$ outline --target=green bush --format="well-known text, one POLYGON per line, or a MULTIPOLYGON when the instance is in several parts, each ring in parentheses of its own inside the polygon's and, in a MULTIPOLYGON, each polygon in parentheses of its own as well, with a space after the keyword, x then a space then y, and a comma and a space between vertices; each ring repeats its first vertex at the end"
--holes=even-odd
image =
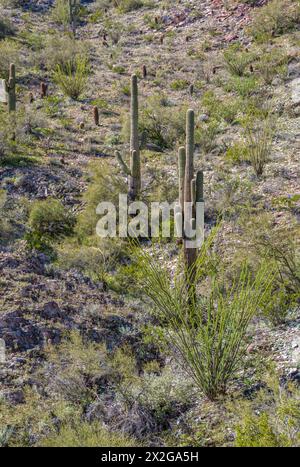
POLYGON ((241 50, 241 46, 238 44, 234 44, 229 47, 224 53, 224 58, 227 68, 232 75, 243 76, 246 69, 253 61, 254 57, 250 52, 241 50))
POLYGON ((267 389, 262 389, 253 402, 241 404, 236 410, 235 415, 237 420, 235 446, 240 447, 300 447, 300 392, 298 387, 290 382, 286 387, 282 387, 276 382, 272 381, 268 384, 267 389))
POLYGON ((88 62, 85 58, 76 57, 74 61, 69 61, 63 65, 57 65, 56 69, 53 76, 56 83, 67 96, 73 99, 78 99, 83 92, 86 86, 88 76, 90 69, 88 62))
POLYGON ((72 70, 76 67, 76 63, 79 58, 88 62, 89 58, 89 46, 86 41, 77 41, 68 35, 61 35, 55 34, 55 35, 47 37, 45 41, 45 46, 43 50, 40 54, 40 62, 45 63, 48 70, 51 71, 55 71, 59 65, 59 67, 66 72, 68 71, 68 64, 72 64, 72 70))
POLYGON ((3 39, 5 40, 0 41, 0 78, 8 79, 9 69, 10 63, 15 63, 17 70, 19 63, 20 47, 13 40, 7 39, 3 39))
POLYGON ((299 236, 299 227, 292 223, 287 227, 276 226, 271 215, 263 212, 259 213, 254 216, 249 217, 249 213, 245 213, 240 219, 240 225, 244 234, 239 236, 238 249, 235 255, 234 262, 240 264, 246 256, 251 263, 251 267, 255 271, 258 265, 262 260, 267 262, 275 268, 275 274, 272 295, 268 306, 264 308, 263 313, 273 325, 277 325, 283 323, 293 310, 297 309, 297 303, 300 297, 300 256, 298 240, 299 236))
POLYGON ((122 12, 129 12, 138 9, 142 7, 144 3, 142 0, 112 0, 112 5, 117 8, 122 12))
POLYGON ((48 447, 93 447, 97 448, 106 447, 118 448, 131 447, 135 447, 140 446, 138 442, 120 433, 110 431, 105 428, 98 422, 89 423, 78 420, 76 423, 62 426, 59 431, 59 433, 48 437, 39 443, 39 446, 48 447))
POLYGON ((30 230, 27 236, 27 239, 30 245, 38 249, 45 247, 54 240, 58 240, 72 233, 74 225, 74 216, 65 208, 61 202, 55 199, 47 199, 42 201, 35 201, 32 206, 29 217, 29 221, 28 223, 30 230))
POLYGON ((0 39, 2 39, 6 37, 6 36, 13 35, 15 31, 12 25, 9 20, 2 18, 0 18, 0 39))
POLYGON ((259 87, 259 83, 256 77, 255 76, 243 77, 236 76, 227 82, 224 87, 226 91, 230 92, 234 91, 233 92, 237 93, 240 97, 245 98, 252 96, 255 92, 257 92, 259 87))
MULTIPOLYGON (((143 135, 145 140, 155 144, 161 148, 172 148, 177 141, 184 141, 185 133, 185 117, 186 105, 176 109, 171 105, 166 97, 160 94, 153 94, 141 107, 139 125, 140 134, 143 135)), ((127 142, 129 139, 129 135, 130 121, 127 113, 123 124, 123 137, 127 142)))
POLYGON ((250 30, 251 35, 259 42, 263 42, 275 36, 278 36, 294 29, 299 22, 300 16, 300 6, 298 1, 290 0, 272 0, 255 12, 250 30))
POLYGON ((100 161, 89 164, 88 171, 90 178, 90 182, 87 190, 84 196, 85 209, 79 214, 75 230, 78 238, 81 243, 87 241, 88 237, 93 237, 96 233, 96 226, 98 219, 96 212, 96 208, 99 203, 105 201, 110 201, 116 206, 119 204, 119 193, 127 193, 127 185, 124 179, 120 176, 118 171, 106 162, 100 161))

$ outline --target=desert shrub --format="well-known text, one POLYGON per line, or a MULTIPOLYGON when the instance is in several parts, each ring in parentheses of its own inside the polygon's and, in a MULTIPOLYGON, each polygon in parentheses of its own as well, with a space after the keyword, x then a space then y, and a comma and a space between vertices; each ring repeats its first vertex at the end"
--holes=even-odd
POLYGON ((95 399, 97 392, 96 386, 93 383, 93 378, 102 374, 105 369, 106 350, 104 345, 84 341, 80 334, 76 331, 72 331, 58 346, 54 347, 50 346, 46 349, 47 357, 47 363, 40 373, 39 377, 43 384, 47 386, 49 391, 60 399, 67 401, 71 404, 84 407, 88 403, 95 399))
POLYGON ((7 113, 6 109, 0 107, 0 135, 1 139, 0 148, 0 165, 5 166, 18 166, 35 164, 39 162, 39 158, 43 152, 34 144, 37 138, 43 138, 43 132, 47 130, 47 122, 42 112, 37 110, 30 109, 19 105, 15 113, 11 114, 7 113))
POLYGON ((254 401, 241 403, 236 409, 236 425, 235 429, 236 433, 235 446, 240 447, 300 447, 300 394, 299 389, 295 384, 291 383, 283 387, 273 379, 269 383, 266 389, 262 389, 254 401))
POLYGON ((226 97, 222 98, 217 97, 213 91, 208 91, 203 94, 201 101, 201 105, 210 118, 221 123, 222 119, 228 123, 232 123, 236 120, 237 114, 242 110, 242 104, 240 99, 235 99, 226 97))
POLYGON ((51 13, 52 18, 56 23, 66 25, 70 24, 70 17, 69 2, 65 0, 55 0, 55 3, 51 13))
POLYGON ((291 0, 272 0, 260 9, 255 12, 250 30, 251 35, 258 41, 262 42, 267 40, 274 36, 278 36, 294 29, 299 22, 300 14, 300 7, 299 2, 291 0))
POLYGON ((257 78, 254 76, 247 76, 243 77, 238 76, 234 77, 233 77, 226 83, 224 87, 227 92, 233 92, 237 93, 239 97, 246 98, 252 96, 254 93, 258 91, 259 85, 257 78))
POLYGON ((9 69, 10 63, 14 63, 18 68, 19 61, 20 47, 13 41, 9 39, 5 39, 0 42, 0 78, 8 79, 9 69))
POLYGON ((112 5, 117 8, 122 12, 129 12, 138 9, 142 7, 144 2, 141 0, 112 0, 112 5))
MULTIPOLYGON (((175 110, 166 97, 161 95, 155 94, 148 99, 141 108, 139 125, 140 133, 146 141, 157 145, 161 148, 170 148, 174 146, 175 142, 184 140, 185 130, 185 106, 175 110)), ((130 122, 127 113, 123 125, 123 137, 127 142, 129 139, 129 127, 130 122)))
POLYGON ((13 35, 14 33, 14 29, 12 25, 9 20, 4 18, 0 18, 0 39, 2 39, 6 37, 6 36, 13 35))
POLYGON ((213 119, 206 123, 197 126, 195 133, 195 141, 197 145, 199 145, 201 151, 206 152, 206 153, 212 151, 216 146, 216 137, 220 130, 220 125, 218 121, 213 119))
POLYGON ((273 125, 269 118, 265 120, 257 122, 253 122, 246 127, 247 156, 257 176, 261 176, 263 174, 265 166, 269 159, 271 154, 274 130, 273 125))
POLYGON ((75 423, 68 425, 64 425, 60 428, 59 433, 45 438, 39 445, 45 447, 103 447, 135 447, 139 445, 138 442, 121 433, 113 432, 106 429, 98 422, 89 423, 79 420, 75 423))
POLYGON ((264 308, 263 314, 272 324, 277 325, 283 323, 287 317, 292 315, 292 311, 296 309, 300 296, 300 268, 299 227, 292 223, 287 227, 281 226, 277 226, 270 214, 262 213, 258 213, 249 220, 249 215, 246 211, 240 219, 240 225, 244 235, 239 234, 238 248, 234 256, 234 264, 240 264, 246 256, 251 263, 251 268, 255 271, 258 265, 262 260, 267 262, 274 268, 275 272, 272 295, 268 306, 264 308))
POLYGON ((58 249, 57 254, 57 264, 63 269, 76 269, 89 277, 95 281, 100 281, 106 284, 109 280, 108 273, 114 269, 121 258, 125 256, 125 249, 121 239, 102 238, 104 239, 94 238, 89 242, 93 245, 84 245, 73 242, 68 242, 62 243, 58 249))
MULTIPOLYGON (((61 24, 65 26, 69 25, 71 22, 70 8, 69 4, 69 0, 55 0, 55 3, 53 8, 52 9, 51 14, 52 18, 56 23, 61 24)), ((73 14, 76 20, 79 20, 81 16, 82 16, 84 12, 84 8, 81 5, 79 0, 77 0, 77 4, 73 10, 73 14)))
POLYGON ((56 83, 67 96, 73 99, 77 99, 83 92, 85 88, 87 83, 87 78, 90 70, 87 59, 83 58, 77 56, 74 61, 70 61, 62 65, 57 65, 56 69, 53 76, 56 83))
POLYGON ((266 85, 270 85, 275 77, 279 75, 280 76, 284 76, 287 74, 287 70, 288 58, 287 54, 277 49, 267 51, 261 55, 256 65, 256 67, 260 75, 263 79, 266 85))
MULTIPOLYGON (((154 305, 153 313, 156 317, 166 328, 167 338, 176 351, 175 358, 181 357, 181 364, 193 379, 196 386, 210 398, 215 399, 220 393, 224 393, 229 382, 236 374, 237 370, 241 367, 246 349, 246 333, 250 322, 255 314, 267 303, 273 283, 273 271, 267 264, 262 265, 253 280, 246 264, 243 268, 238 278, 230 285, 226 284, 221 277, 217 277, 215 272, 207 270, 211 281, 211 287, 204 297, 196 291, 195 296, 191 298, 189 285, 192 279, 189 274, 176 274, 174 281, 165 269, 159 266, 159 262, 155 255, 150 255, 140 250, 136 250, 137 264, 141 269, 143 291, 151 300, 154 305)), ((200 284, 205 270, 204 266, 207 262, 208 248, 212 240, 208 239, 202 248, 192 272, 193 276, 193 283, 200 284)))
POLYGON ((30 246, 39 249, 44 249, 52 242, 72 233, 74 225, 74 217, 63 205, 59 200, 49 198, 45 200, 34 202, 31 209, 28 223, 30 230, 26 236, 30 246))
POLYGON ((184 79, 178 79, 173 81, 172 81, 171 85, 171 89, 176 91, 179 90, 184 90, 188 89, 189 83, 189 81, 184 79))
POLYGON ((6 206, 7 202, 7 196, 5 191, 4 190, 0 190, 0 243, 2 244, 8 242, 8 241, 11 237, 13 233, 13 228, 8 219, 7 218, 6 206))
POLYGON ((247 51, 241 50, 241 46, 238 44, 234 44, 229 47, 223 54, 226 66, 228 70, 232 75, 243 76, 246 69, 253 61, 254 57, 251 53, 247 51))
POLYGON ((182 411, 190 406, 192 391, 192 387, 191 380, 184 379, 181 375, 174 373, 174 369, 167 367, 161 369, 159 363, 153 360, 144 365, 142 371, 138 371, 136 360, 129 347, 125 347, 116 351, 110 360, 111 371, 114 379, 114 390, 116 394, 116 400, 122 407, 121 416, 117 426, 123 429, 140 439, 147 434, 151 433, 157 433, 169 428, 171 420, 178 416, 182 411))
POLYGON ((79 56, 83 60, 88 61, 89 55, 89 45, 84 41, 77 41, 68 35, 57 35, 47 37, 44 50, 40 53, 40 61, 46 64, 47 69, 53 71, 59 66, 62 70, 68 71, 67 64, 72 63, 72 71, 75 67, 79 56))
POLYGON ((96 226, 98 219, 96 212, 96 208, 99 203, 105 201, 112 202, 116 207, 119 202, 119 194, 127 193, 127 184, 120 176, 118 170, 110 166, 105 162, 99 161, 90 164, 88 170, 90 178, 90 182, 87 190, 84 196, 85 208, 79 216, 75 230, 80 242, 84 242, 87 237, 95 236, 96 232, 96 226))
POLYGON ((18 405, 18 410, 16 410, 16 406, 0 399, 0 429, 2 446, 7 447, 25 447, 32 446, 39 441, 42 437, 51 433, 55 434, 56 428, 55 422, 62 423, 72 420, 80 416, 77 410, 64 402, 60 401, 54 401, 48 398, 44 398, 35 391, 28 388, 24 388, 24 403, 18 405))

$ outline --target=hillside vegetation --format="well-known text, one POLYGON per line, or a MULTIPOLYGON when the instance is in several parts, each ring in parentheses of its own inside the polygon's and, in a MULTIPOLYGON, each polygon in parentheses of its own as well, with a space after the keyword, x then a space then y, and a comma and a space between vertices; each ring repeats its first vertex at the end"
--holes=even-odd
POLYGON ((0 80, 5 80, 7 103, 0 102, 0 341, 5 347, 5 359, 0 359, 0 446, 159 446, 294 447, 300 445, 300 306, 300 182, 300 2, 296 0, 97 0, 89 2, 76 0, 0 0, 0 80), (99 237, 100 202, 111 202, 117 207, 121 193, 150 207, 152 202, 193 202, 192 214, 174 212, 155 235, 141 230, 138 239, 99 237), (200 215, 195 206, 204 200, 204 243, 188 250, 186 236, 176 236, 174 227, 181 223, 193 226, 200 215), (163 236, 164 228, 170 228, 170 236, 163 236))

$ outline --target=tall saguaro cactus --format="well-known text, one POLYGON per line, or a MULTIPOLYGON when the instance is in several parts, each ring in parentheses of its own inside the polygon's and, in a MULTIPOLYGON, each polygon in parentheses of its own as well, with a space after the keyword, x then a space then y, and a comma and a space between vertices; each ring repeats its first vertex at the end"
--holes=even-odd
POLYGON ((131 80, 131 99, 130 122, 130 152, 132 158, 132 152, 136 150, 135 162, 136 166, 135 171, 137 179, 136 182, 136 186, 137 192, 131 194, 136 197, 141 188, 141 174, 140 159, 139 138, 138 125, 139 121, 138 116, 139 111, 138 100, 138 81, 136 75, 132 75, 131 80))
POLYGON ((203 200, 203 171, 198 171, 195 178, 194 173, 194 110, 188 110, 186 124, 186 148, 180 147, 178 153, 179 185, 179 192, 180 214, 178 218, 184 227, 182 236, 184 245, 184 257, 189 289, 193 295, 195 291, 194 282, 194 264, 197 257, 198 245, 197 241, 197 231, 194 239, 188 235, 191 230, 204 223, 203 200), (197 203, 202 203, 202 209, 198 209, 197 203), (196 216, 203 216, 200 219, 196 216))
POLYGON ((116 153, 117 160, 125 174, 128 175, 128 195, 131 200, 138 198, 141 188, 141 173, 140 152, 139 143, 138 120, 138 114, 139 110, 138 103, 138 83, 136 74, 131 76, 131 98, 130 121, 130 167, 127 166, 120 153, 116 153))
MULTIPOLYGON (((185 205, 184 214, 184 228, 185 232, 184 239, 184 254, 187 268, 191 269, 196 259, 197 251, 195 248, 187 248, 187 242, 189 241, 186 237, 186 233, 192 225, 193 221, 193 217, 189 216, 186 202, 187 203, 194 203, 193 192, 194 164, 194 111, 190 109, 187 111, 186 126, 186 162, 185 171, 184 194, 184 201, 185 205)), ((192 216, 195 214, 193 208, 192 216)))
POLYGON ((12 112, 16 111, 16 93, 15 89, 16 85, 16 79, 15 66, 14 64, 10 64, 9 73, 9 77, 7 85, 8 105, 8 112, 12 112))

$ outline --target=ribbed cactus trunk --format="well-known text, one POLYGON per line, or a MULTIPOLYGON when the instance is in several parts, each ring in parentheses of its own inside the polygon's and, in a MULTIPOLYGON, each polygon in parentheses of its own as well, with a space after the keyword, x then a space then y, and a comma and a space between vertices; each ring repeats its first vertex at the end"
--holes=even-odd
POLYGON ((131 163, 130 161, 131 174, 129 177, 129 196, 133 201, 138 197, 141 187, 141 174, 140 153, 139 144, 138 121, 138 87, 137 76, 134 74, 131 78, 131 103, 130 126, 130 151, 131 163))
POLYGON ((188 247, 188 243, 192 239, 188 239, 186 235, 190 227, 192 227, 194 223, 195 210, 193 207, 192 214, 190 209, 188 209, 187 203, 195 203, 194 173, 194 119, 194 110, 187 110, 186 129, 186 162, 185 171, 184 194, 184 244, 184 255, 187 271, 192 282, 193 276, 193 266, 195 262, 197 254, 197 249, 188 247))
POLYGON ((15 66, 14 64, 10 64, 9 72, 8 87, 7 85, 8 93, 8 112, 12 112, 16 111, 16 90, 15 92, 16 83, 15 66))
POLYGON ((183 226, 184 218, 184 194, 185 176, 186 154, 185 146, 184 148, 183 146, 179 148, 178 153, 178 162, 179 184, 179 195, 180 215, 181 213, 180 220, 181 226, 179 227, 181 232, 181 239, 182 237, 183 230, 184 224, 183 226))

